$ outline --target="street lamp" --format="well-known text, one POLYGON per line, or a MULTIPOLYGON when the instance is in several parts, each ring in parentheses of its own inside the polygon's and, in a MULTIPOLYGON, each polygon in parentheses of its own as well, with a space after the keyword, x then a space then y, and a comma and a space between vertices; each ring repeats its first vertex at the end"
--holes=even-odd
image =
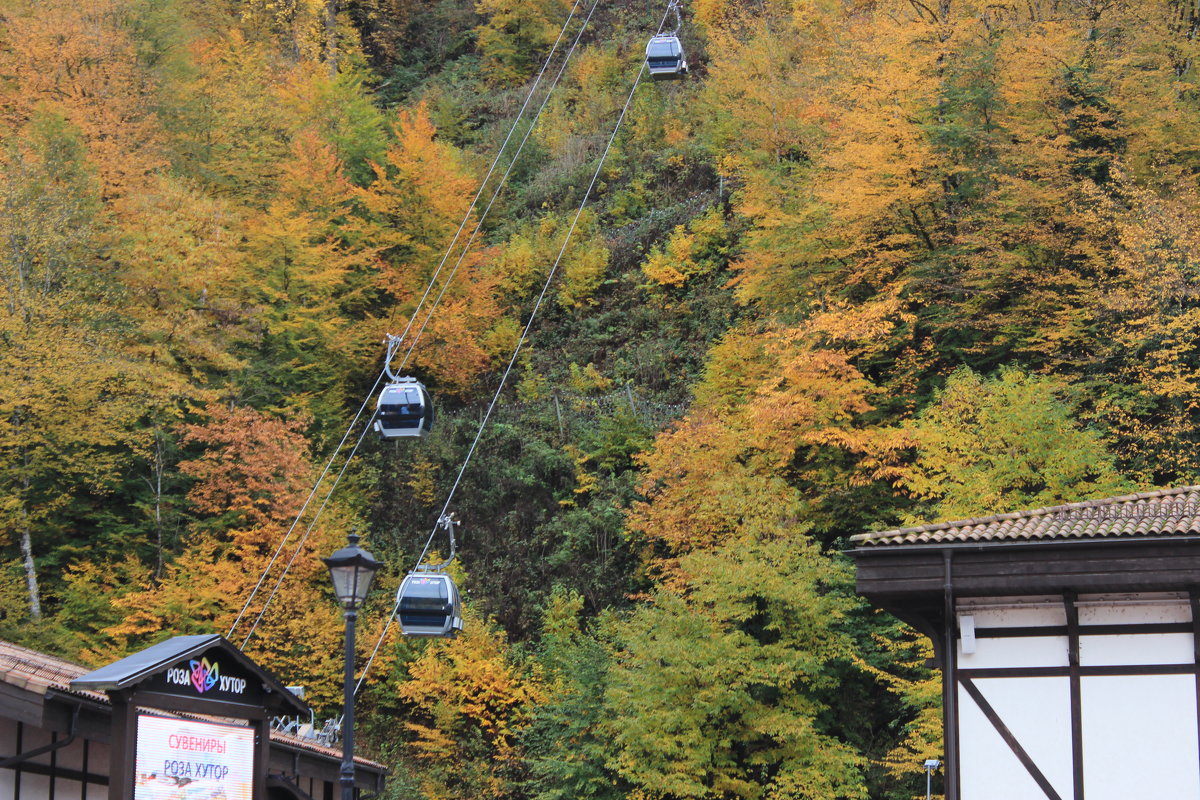
POLYGON ((927 774, 927 800, 931 800, 931 780, 933 771, 942 765, 938 759, 928 759, 923 763, 927 774))
POLYGON ((340 771, 340 780, 342 800, 354 800, 354 777, 353 742, 354 718, 353 714, 354 690, 355 625, 358 608, 365 599, 375 574, 383 565, 364 549, 358 546, 359 535, 351 531, 348 538, 350 545, 336 551, 329 557, 322 560, 329 570, 337 599, 345 609, 345 653, 343 731, 343 759, 340 771))

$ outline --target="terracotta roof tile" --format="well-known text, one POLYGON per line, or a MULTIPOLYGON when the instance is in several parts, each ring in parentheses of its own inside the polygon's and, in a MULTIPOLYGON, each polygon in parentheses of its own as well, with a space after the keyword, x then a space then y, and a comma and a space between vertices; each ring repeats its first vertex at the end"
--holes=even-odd
POLYGON ((68 685, 71 680, 88 672, 87 668, 43 653, 25 648, 0 640, 0 681, 42 695, 49 689, 87 696, 105 702, 109 701, 105 695, 93 692, 77 692, 69 689, 68 685))
POLYGON ((1080 502, 1038 509, 861 534, 850 537, 850 541, 861 547, 889 545, 999 541, 1028 541, 1149 536, 1191 535, 1200 533, 1200 486, 1189 486, 1080 502))

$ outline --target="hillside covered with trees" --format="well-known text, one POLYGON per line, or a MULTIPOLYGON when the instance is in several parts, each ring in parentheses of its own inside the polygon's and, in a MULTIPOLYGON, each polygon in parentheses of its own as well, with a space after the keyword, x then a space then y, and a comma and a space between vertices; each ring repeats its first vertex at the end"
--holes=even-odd
POLYGON ((364 685, 358 713, 368 752, 393 768, 389 796, 458 800, 898 800, 924 792, 922 759, 940 755, 938 693, 926 641, 855 597, 845 540, 862 531, 1200 482, 1200 102, 1197 6, 1172 0, 693 0, 681 9, 691 75, 676 83, 634 82, 666 4, 600 0, 0 0, 0 637, 96 666, 174 634, 231 631, 231 639, 331 716, 339 709, 342 623, 321 562, 356 527, 387 569, 360 620, 363 663, 382 634, 396 586, 414 564, 450 492, 462 525, 456 575, 466 592, 467 629, 457 641, 406 641, 389 628, 364 685), (428 440, 338 446, 384 365, 384 334, 420 329, 407 366, 438 398, 438 424, 428 440), (554 263, 560 263, 523 347, 520 337, 554 263))

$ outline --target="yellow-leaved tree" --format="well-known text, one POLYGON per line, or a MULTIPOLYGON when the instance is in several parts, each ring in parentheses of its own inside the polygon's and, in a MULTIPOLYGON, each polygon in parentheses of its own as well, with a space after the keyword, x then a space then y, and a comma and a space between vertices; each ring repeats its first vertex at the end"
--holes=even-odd
POLYGON ((477 44, 482 55, 485 74, 494 82, 503 84, 515 82, 531 75, 535 68, 548 54, 549 48, 566 19, 572 3, 563 0, 477 0, 476 10, 486 21, 476 29, 477 44))
POLYGON ((7 544, 17 544, 24 578, 27 618, 41 618, 43 597, 38 562, 48 557, 63 558, 63 550, 88 544, 74 519, 82 506, 111 492, 128 460, 128 449, 137 437, 135 427, 143 412, 142 396, 151 389, 158 371, 137 359, 120 335, 121 319, 115 304, 116 287, 102 264, 110 234, 100 206, 101 181, 87 158, 83 134, 60 112, 41 106, 17 138, 0 151, 0 509, 0 524, 7 544))
POLYGON ((299 407, 318 419, 337 418, 346 401, 340 390, 350 384, 351 366, 369 361, 378 345, 373 327, 359 323, 368 312, 379 263, 376 249, 358 234, 351 221, 357 191, 343 174, 342 165, 331 145, 322 142, 313 132, 303 132, 293 141, 291 158, 281 163, 278 189, 264 209, 246 219, 243 249, 252 294, 260 308, 264 330, 260 350, 270 366, 255 375, 254 393, 268 403, 299 407))
POLYGON ((532 708, 543 700, 543 692, 536 677, 508 646, 504 632, 468 605, 464 609, 464 630, 454 640, 432 640, 418 657, 407 665, 408 678, 395 688, 398 696, 410 709, 404 726, 412 736, 410 746, 421 769, 419 783, 422 794, 435 800, 507 800, 518 796, 522 767, 521 732, 527 727, 532 708))
POLYGON ((1130 490, 1130 484, 1119 474, 1099 432, 1080 427, 1070 405, 1058 396, 1065 388, 1052 379, 1031 376, 1015 369, 1002 370, 997 377, 987 380, 965 367, 952 374, 931 405, 922 411, 906 426, 918 453, 912 465, 899 479, 901 486, 927 503, 909 521, 961 519, 1024 508, 1037 508, 1086 498, 1114 496, 1130 490))
POLYGON ((396 307, 374 328, 382 335, 384 326, 397 333, 408 315, 413 315, 411 342, 420 330, 420 340, 410 363, 434 375, 441 387, 459 393, 467 388, 511 342, 511 325, 504 322, 496 295, 496 275, 480 268, 489 254, 476 243, 466 250, 476 219, 466 214, 478 185, 462 153, 450 144, 439 140, 424 102, 412 110, 402 110, 395 121, 396 142, 388 150, 383 164, 374 165, 375 181, 357 195, 368 215, 362 227, 364 240, 379 250, 381 261, 378 285, 396 307), (435 274, 438 278, 420 310, 416 308, 435 274))

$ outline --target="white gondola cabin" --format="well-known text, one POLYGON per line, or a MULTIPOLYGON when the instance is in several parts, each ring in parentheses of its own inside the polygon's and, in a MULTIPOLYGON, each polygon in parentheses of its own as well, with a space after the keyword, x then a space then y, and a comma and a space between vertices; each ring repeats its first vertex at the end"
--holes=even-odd
POLYGON ((664 80, 679 79, 688 73, 688 67, 679 38, 673 34, 659 34, 650 39, 646 48, 646 63, 652 80, 664 80))
POLYGON ((425 438, 431 431, 434 419, 433 403, 425 387, 413 377, 402 377, 384 387, 379 396, 374 423, 375 430, 385 439, 412 437, 425 438))
POLYGON ((463 627, 461 600, 457 587, 449 575, 445 573, 413 571, 406 576, 397 594, 398 614, 401 629, 405 636, 454 638, 463 627))

